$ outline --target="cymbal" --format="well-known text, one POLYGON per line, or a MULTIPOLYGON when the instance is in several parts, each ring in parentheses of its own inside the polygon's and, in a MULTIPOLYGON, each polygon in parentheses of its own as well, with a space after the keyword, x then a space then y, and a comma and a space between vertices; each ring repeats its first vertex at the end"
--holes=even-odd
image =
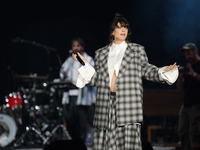
POLYGON ((45 80, 49 77, 47 76, 42 76, 28 75, 17 75, 14 77, 18 78, 30 80, 45 80))

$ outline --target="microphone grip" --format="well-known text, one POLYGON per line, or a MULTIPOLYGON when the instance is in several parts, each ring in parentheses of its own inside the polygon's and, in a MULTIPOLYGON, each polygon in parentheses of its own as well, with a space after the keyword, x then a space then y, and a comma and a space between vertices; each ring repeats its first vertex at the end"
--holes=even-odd
POLYGON ((79 57, 77 53, 73 53, 76 54, 76 57, 79 62, 83 65, 85 65, 85 64, 81 58, 79 57))

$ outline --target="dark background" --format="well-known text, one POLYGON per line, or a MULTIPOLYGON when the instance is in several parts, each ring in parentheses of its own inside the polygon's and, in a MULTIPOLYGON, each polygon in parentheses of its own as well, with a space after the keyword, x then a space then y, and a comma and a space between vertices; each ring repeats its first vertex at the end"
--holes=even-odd
MULTIPOLYGON (((142 45, 145 47, 150 63, 154 64, 159 67, 175 63, 176 62, 182 66, 185 65, 185 59, 179 50, 186 42, 194 42, 200 48, 200 8, 200 1, 194 0, 133 0, 121 1, 103 0, 99 1, 69 0, 62 1, 56 0, 13 0, 9 1, 0 1, 0 33, 1 37, 0 50, 0 61, 1 65, 0 78, 0 104, 4 103, 4 97, 11 92, 16 92, 18 87, 14 84, 12 74, 27 75, 37 73, 38 76, 45 76, 50 72, 52 75, 51 80, 58 77, 60 65, 56 55, 59 55, 62 62, 67 58, 68 52, 71 48, 70 43, 71 39, 78 36, 84 39, 86 46, 86 50, 88 54, 94 57, 94 51, 108 44, 109 29, 110 24, 114 17, 115 13, 120 13, 125 16, 130 23, 132 34, 131 41, 142 45), (55 52, 36 45, 35 42, 58 50, 55 52), (18 37, 21 38, 21 42, 11 42, 18 37), (29 44, 25 41, 31 41, 29 44)), ((144 89, 176 89, 176 84, 169 86, 166 84, 161 84, 144 81, 144 89)))

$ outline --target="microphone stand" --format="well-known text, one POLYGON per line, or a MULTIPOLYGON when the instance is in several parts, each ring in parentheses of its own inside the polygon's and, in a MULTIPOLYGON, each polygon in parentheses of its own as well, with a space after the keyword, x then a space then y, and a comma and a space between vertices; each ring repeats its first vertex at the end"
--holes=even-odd
POLYGON ((48 55, 50 54, 50 51, 55 52, 56 52, 58 61, 61 67, 62 63, 62 62, 58 53, 57 54, 57 49, 55 48, 50 47, 43 44, 38 43, 34 41, 26 40, 19 37, 17 37, 17 38, 12 40, 12 42, 17 43, 25 43, 35 45, 35 46, 40 47, 46 50, 48 55))

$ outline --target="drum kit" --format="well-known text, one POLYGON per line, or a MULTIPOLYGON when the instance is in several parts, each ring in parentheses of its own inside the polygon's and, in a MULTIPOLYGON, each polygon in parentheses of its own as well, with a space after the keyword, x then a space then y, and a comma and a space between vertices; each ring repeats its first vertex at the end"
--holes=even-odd
POLYGON ((61 102, 62 92, 67 90, 77 88, 69 81, 59 81, 57 78, 57 81, 48 82, 46 76, 42 76, 22 75, 17 75, 16 78, 24 82, 28 82, 30 86, 29 88, 20 86, 19 91, 10 93, 9 95, 5 96, 5 105, 1 106, 0 113, 0 147, 10 147, 14 148, 21 147, 39 147, 47 145, 56 140, 71 139, 71 137, 67 131, 65 122, 62 116, 62 104, 61 102), (39 89, 41 82, 44 87, 39 89))
MULTIPOLYGON (((67 131, 65 121, 62 115, 62 104, 61 102, 62 92, 67 90, 77 88, 69 81, 65 81, 61 82, 60 80, 50 81, 50 75, 44 76, 39 76, 36 74, 31 74, 29 75, 13 75, 17 85, 16 84, 17 90, 14 92, 12 92, 5 96, 5 104, 0 105, 0 150, 2 146, 3 147, 15 148, 26 147, 43 147, 47 145, 56 140, 71 139, 71 137, 67 131)), ((56 49, 31 41, 26 40, 19 38, 17 38, 11 41, 17 43, 25 43, 44 48, 47 52, 51 51, 56 52, 56 49)), ((58 56, 60 64, 61 64, 60 58, 58 56)))

